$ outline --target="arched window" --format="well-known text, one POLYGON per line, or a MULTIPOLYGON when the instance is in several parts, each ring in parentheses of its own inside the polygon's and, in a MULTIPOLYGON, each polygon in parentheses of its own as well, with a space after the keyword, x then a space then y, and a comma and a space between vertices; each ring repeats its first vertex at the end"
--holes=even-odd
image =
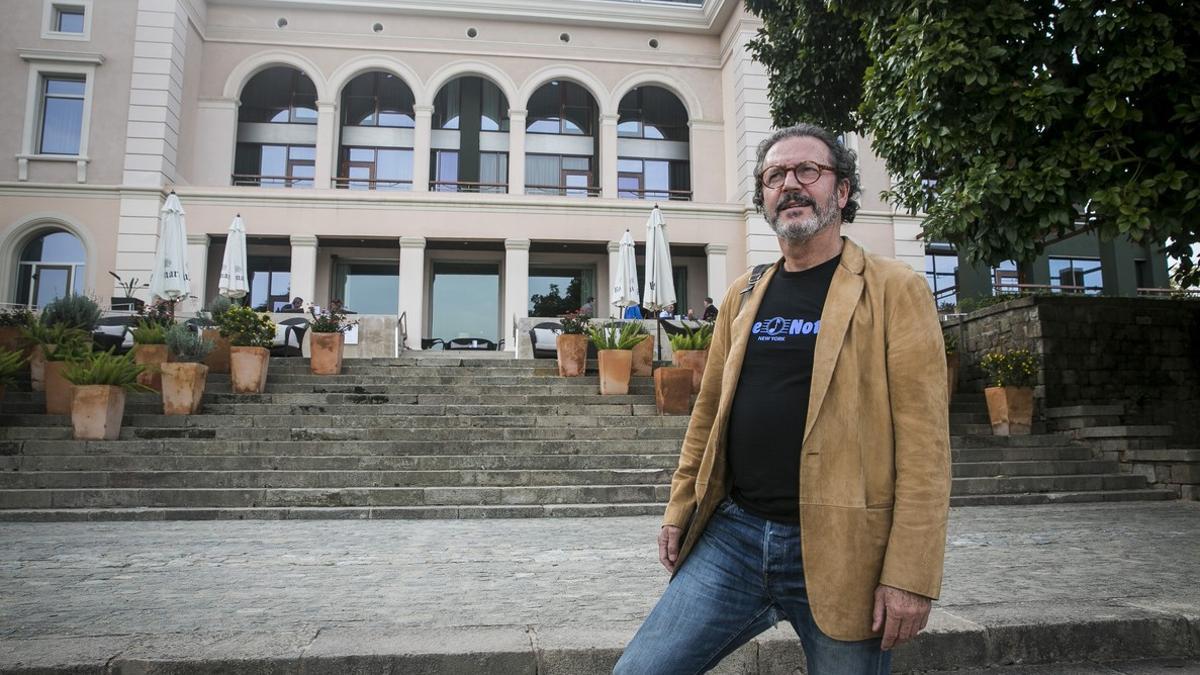
POLYGON ((358 76, 347 85, 341 97, 342 124, 337 176, 334 185, 339 188, 378 190, 409 190, 412 186, 414 107, 415 100, 411 90, 401 78, 386 72, 369 72, 358 76))
POLYGON ((40 232, 22 248, 18 262, 18 281, 15 302, 37 308, 65 295, 83 293, 84 284, 86 255, 82 242, 73 234, 63 229, 48 229, 40 232))
POLYGON ((642 86, 630 90, 620 101, 618 111, 618 192, 619 198, 687 200, 691 200, 688 116, 685 107, 675 95, 663 88, 655 86, 642 86))
POLYGON ((526 193, 577 196, 598 196, 600 191, 597 171, 599 110, 594 98, 583 86, 568 81, 551 81, 538 88, 528 101, 526 169, 526 193))
POLYGON ((432 125, 435 130, 430 165, 431 189, 435 191, 507 193, 508 169, 508 144, 507 133, 509 129, 508 102, 504 94, 494 83, 477 76, 463 76, 450 81, 441 88, 435 97, 432 125))
POLYGON ((250 79, 241 93, 237 146, 233 184, 272 187, 312 187, 315 168, 315 155, 317 111, 315 86, 307 75, 291 67, 279 66, 266 69, 250 79), (279 129, 283 125, 296 125, 286 131, 279 129))

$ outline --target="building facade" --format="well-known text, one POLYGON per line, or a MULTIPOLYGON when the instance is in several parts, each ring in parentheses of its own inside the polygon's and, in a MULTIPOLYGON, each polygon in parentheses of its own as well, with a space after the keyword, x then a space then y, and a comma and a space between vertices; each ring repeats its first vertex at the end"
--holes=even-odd
MULTIPOLYGON (((620 237, 628 228, 642 247, 649 208, 660 205, 668 225, 680 311, 699 310, 706 295, 719 302, 729 283, 749 266, 778 257, 776 239, 751 203, 755 147, 771 130, 766 75, 745 50, 759 23, 734 0, 447 0, 439 3, 350 0, 7 0, 0 28, 0 127, 0 262, 0 302, 39 305, 66 292, 87 292, 105 300, 125 294, 112 275, 145 285, 153 264, 160 207, 168 190, 176 190, 186 210, 192 297, 181 309, 193 312, 215 296, 228 224, 239 213, 247 226, 252 305, 272 310, 295 296, 323 306, 336 299, 382 326, 403 318, 409 349, 430 338, 510 339, 519 319, 577 308, 592 297, 599 316, 615 313, 607 297, 620 237)), ((845 230, 870 250, 927 269, 918 218, 896 213, 877 196, 888 187, 887 171, 865 143, 851 135, 844 141, 859 151, 863 209, 845 230)))

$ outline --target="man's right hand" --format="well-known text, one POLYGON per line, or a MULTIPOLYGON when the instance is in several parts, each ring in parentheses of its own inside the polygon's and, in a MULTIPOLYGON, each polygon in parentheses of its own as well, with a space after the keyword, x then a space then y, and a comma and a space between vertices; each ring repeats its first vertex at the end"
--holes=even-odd
POLYGON ((669 573, 674 573, 679 554, 679 549, 682 536, 682 528, 671 525, 663 525, 658 536, 659 559, 662 564, 669 573))

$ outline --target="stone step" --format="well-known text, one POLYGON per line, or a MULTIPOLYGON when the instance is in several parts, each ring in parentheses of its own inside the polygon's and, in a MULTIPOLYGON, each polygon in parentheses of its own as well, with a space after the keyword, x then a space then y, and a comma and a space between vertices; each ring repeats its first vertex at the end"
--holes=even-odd
POLYGON ((954 463, 1028 461, 1078 461, 1093 459, 1092 451, 1088 447, 1073 445, 1057 446, 1007 447, 996 447, 952 448, 951 454, 954 463))
MULTIPOLYGON (((636 403, 654 405, 653 391, 623 395, 602 396, 597 393, 555 394, 500 394, 488 395, 475 393, 465 394, 410 393, 402 394, 370 393, 274 392, 269 390, 262 394, 207 393, 203 399, 201 413, 207 412, 209 405, 231 404, 240 405, 269 404, 312 405, 335 404, 412 404, 435 405, 548 405, 572 404, 577 405, 607 405, 636 403)), ((44 412, 44 394, 18 393, 9 398, 6 394, 5 412, 16 412, 19 405, 22 412, 44 412), (30 405, 36 406, 31 411, 26 407, 30 405)), ((127 397, 126 409, 150 406, 161 411, 161 397, 157 394, 135 394, 127 397)))
POLYGON ((1060 446, 1071 442, 1069 437, 1061 434, 1053 433, 1007 436, 996 436, 991 434, 990 429, 985 433, 962 434, 951 433, 951 446, 957 448, 986 447, 1019 447, 1060 446))
POLYGON ((1121 426, 1095 427, 1076 429, 1073 433, 1075 437, 1082 440, 1087 439, 1117 439, 1126 438, 1169 437, 1174 433, 1172 427, 1168 425, 1125 425, 1121 426))
POLYGON ((1073 475, 1092 474, 1118 474, 1120 469, 1118 462, 1094 460, 1072 461, 1005 461, 983 462, 955 462, 952 467, 952 473, 955 479, 964 478, 1073 475))
MULTIPOLYGON (((122 427, 190 428, 200 429, 238 427, 279 428, 289 429, 298 427, 391 428, 436 429, 451 428, 572 427, 667 427, 685 431, 689 417, 676 415, 633 417, 626 409, 622 415, 445 415, 440 413, 420 415, 373 415, 361 414, 338 415, 310 414, 300 418, 295 415, 262 415, 206 414, 183 416, 167 416, 159 414, 137 414, 125 416, 122 427)), ((0 428, 17 426, 65 427, 71 425, 69 416, 30 415, 0 415, 0 428)))
POLYGON ((339 455, 455 455, 478 454, 482 455, 611 454, 655 454, 678 453, 678 440, 639 439, 613 440, 453 441, 340 441, 335 446, 326 441, 227 441, 204 439, 171 439, 166 440, 111 441, 51 441, 33 440, 0 442, 0 455, 64 455, 249 456, 254 455, 327 456, 334 448, 339 455))
MULTIPOLYGON (((120 440, 187 439, 207 439, 241 441, 315 440, 338 441, 441 441, 449 442, 504 440, 605 440, 656 439, 681 440, 684 429, 676 427, 626 425, 607 427, 515 427, 493 428, 480 427, 412 428, 399 427, 361 428, 349 426, 324 427, 310 426, 283 428, 245 427, 125 427, 121 429, 120 440)), ((67 426, 49 427, 0 427, 0 440, 71 440, 74 430, 67 426)))
POLYGON ((957 495, 951 497, 951 506, 1029 505, 1036 504, 1106 502, 1137 501, 1160 501, 1177 499, 1178 495, 1172 490, 1148 488, 1130 489, 1073 491, 1058 491, 1020 494, 992 495, 957 495))
POLYGON ((1146 488, 1145 477, 1127 474, 1079 474, 1075 475, 979 477, 971 478, 954 478, 952 488, 952 495, 959 496, 1031 493, 1072 492, 1129 490, 1146 488))
POLYGON ((1113 417, 1123 415, 1125 412, 1123 404, 1115 404, 1111 405, 1084 405, 1053 407, 1044 410, 1044 414, 1047 419, 1054 419, 1068 417, 1113 417))
POLYGON ((270 471, 281 470, 304 471, 334 470, 353 471, 512 470, 532 470, 629 469, 648 468, 674 470, 678 462, 678 453, 657 454, 502 455, 419 455, 381 456, 366 455, 266 456, 224 456, 66 455, 0 456, 0 471, 247 471, 270 471))
MULTIPOLYGON (((305 404, 273 403, 250 403, 204 404, 199 415, 242 415, 247 416, 270 415, 282 416, 325 415, 430 416, 600 416, 634 415, 647 418, 658 416, 651 397, 648 403, 615 402, 603 401, 592 405, 564 402, 558 397, 559 404, 515 405, 471 404, 402 404, 386 403, 366 404, 317 403, 305 404)), ((16 415, 44 414, 44 405, 4 403, 5 413, 16 415)), ((161 415, 161 404, 135 403, 126 404, 126 415, 161 415)), ((63 416, 64 424, 69 424, 69 418, 63 416)))
POLYGON ((425 506, 498 505, 599 504, 665 502, 669 494, 669 485, 624 485, 481 487, 399 487, 202 489, 100 488, 68 489, 9 489, 0 491, 0 509, 202 507, 207 508, 266 507, 425 506))
POLYGON ((669 483, 673 469, 662 468, 542 470, 486 470, 464 469, 436 471, 405 470, 397 471, 339 471, 335 470, 305 471, 47 471, 0 473, 0 490, 109 488, 164 489, 237 489, 308 488, 422 488, 445 487, 522 487, 620 485, 663 485, 669 483))

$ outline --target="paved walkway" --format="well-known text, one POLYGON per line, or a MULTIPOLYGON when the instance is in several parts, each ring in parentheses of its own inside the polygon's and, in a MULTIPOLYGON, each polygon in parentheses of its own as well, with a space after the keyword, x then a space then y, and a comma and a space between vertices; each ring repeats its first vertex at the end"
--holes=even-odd
MULTIPOLYGON (((119 672, 143 672, 129 666, 175 660, 217 672, 347 672, 490 672, 587 673, 607 670, 667 582, 655 558, 656 517, 625 518, 415 521, 0 523, 0 669, 80 666, 79 672, 104 672, 105 664, 125 664, 119 672)), ((944 591, 927 636, 897 653, 897 670, 1146 658, 1200 659, 1200 503, 1164 503, 959 508, 952 511, 944 591)), ((788 672, 801 660, 790 628, 773 630, 726 662, 728 672, 788 672)), ((1200 671, 1192 660, 1173 672, 1200 671)))

